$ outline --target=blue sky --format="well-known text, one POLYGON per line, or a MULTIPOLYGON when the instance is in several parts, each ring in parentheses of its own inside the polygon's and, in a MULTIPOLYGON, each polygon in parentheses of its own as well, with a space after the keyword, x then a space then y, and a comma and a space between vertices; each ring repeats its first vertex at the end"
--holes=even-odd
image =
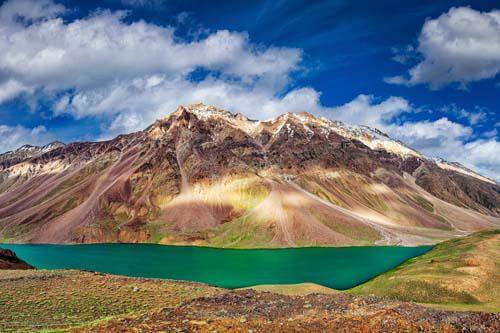
POLYGON ((118 0, 93 1, 9 0, 0 5, 0 133, 0 151, 12 150, 25 143, 42 144, 52 141, 100 140, 144 128, 155 119, 162 117, 173 111, 176 105, 200 101, 256 118, 266 119, 287 111, 305 111, 335 119, 377 127, 428 155, 458 161, 495 179, 500 179, 499 109, 500 83, 500 7, 493 1, 237 1, 208 1, 118 0))

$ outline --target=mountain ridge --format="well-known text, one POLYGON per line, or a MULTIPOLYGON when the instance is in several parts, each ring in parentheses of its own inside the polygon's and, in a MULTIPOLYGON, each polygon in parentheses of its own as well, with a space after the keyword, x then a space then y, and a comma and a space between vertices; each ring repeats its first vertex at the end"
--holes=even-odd
MULTIPOLYGON (((426 156, 399 140, 391 138, 388 134, 376 128, 364 125, 354 125, 343 122, 322 117, 318 118, 307 112, 294 113, 289 112, 279 116, 293 116, 295 115, 309 118, 318 119, 328 123, 332 123, 339 127, 338 133, 349 138, 354 138, 361 141, 372 149, 383 149, 393 153, 402 153, 406 152, 410 155, 418 156, 434 162, 441 168, 447 168, 490 183, 496 183, 496 181, 464 166, 460 163, 455 161, 448 161, 440 157, 432 158, 426 156)), ((202 103, 198 103, 187 106, 199 116, 205 117, 219 113, 224 116, 254 123, 256 125, 262 122, 273 122, 273 118, 264 121, 250 119, 239 113, 234 114, 228 111, 217 109, 214 107, 206 106, 202 103), (203 111, 199 112, 200 107, 203 111)), ((46 152, 66 145, 60 141, 54 141, 45 145, 39 146, 26 144, 12 151, 8 151, 0 154, 0 161, 6 157, 24 151, 28 151, 27 157, 33 157, 33 155, 46 152)))
POLYGON ((24 157, 0 154, 0 240, 27 242, 152 242, 233 247, 262 247, 314 245, 427 244, 484 229, 497 227, 500 222, 500 191, 497 184, 480 178, 474 174, 440 167, 437 163, 375 129, 349 125, 304 113, 287 113, 266 121, 250 120, 244 116, 201 104, 180 107, 167 117, 158 120, 144 130, 100 142, 80 142, 61 145, 24 157))

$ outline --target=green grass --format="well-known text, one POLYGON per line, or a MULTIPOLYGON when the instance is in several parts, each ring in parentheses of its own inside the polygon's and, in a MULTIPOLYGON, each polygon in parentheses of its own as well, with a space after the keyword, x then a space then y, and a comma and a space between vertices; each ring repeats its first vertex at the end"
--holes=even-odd
POLYGON ((200 284, 161 280, 143 279, 138 279, 76 271, 57 271, 32 270, 28 271, 0 271, 0 332, 53 331, 84 325, 92 322, 106 320, 119 316, 132 314, 164 307, 175 306, 187 300, 202 296, 212 295, 219 292, 219 289, 200 284))
POLYGON ((273 236, 271 231, 259 226, 259 225, 256 221, 252 221, 250 217, 242 217, 224 224, 216 229, 214 232, 217 235, 211 239, 209 245, 216 247, 246 248, 259 247, 272 247, 271 243, 273 236))
POLYGON ((386 296, 400 300, 440 305, 444 307, 449 306, 454 309, 496 311, 500 311, 500 288, 498 284, 500 280, 500 230, 481 232, 462 238, 446 241, 437 245, 429 252, 421 256, 410 259, 401 265, 367 282, 348 291, 348 293, 359 295, 373 294, 381 296, 386 296))
POLYGON ((381 238, 380 234, 375 230, 368 226, 360 223, 344 223, 335 221, 327 220, 313 213, 314 216, 325 225, 336 232, 367 245, 373 245, 373 243, 381 238))
POLYGON ((434 206, 431 202, 427 200, 424 197, 417 195, 413 197, 415 198, 414 199, 419 205, 421 207, 427 211, 431 213, 435 212, 434 211, 434 206))
POLYGON ((162 231, 162 224, 160 223, 151 222, 146 225, 147 230, 149 231, 150 237, 147 242, 154 243, 159 243, 166 235, 166 233, 162 231))

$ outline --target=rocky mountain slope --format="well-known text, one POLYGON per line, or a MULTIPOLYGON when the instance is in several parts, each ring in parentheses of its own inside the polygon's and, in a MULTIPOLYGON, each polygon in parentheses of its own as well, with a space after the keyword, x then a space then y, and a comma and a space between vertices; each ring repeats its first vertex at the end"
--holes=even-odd
POLYGON ((18 258, 14 252, 10 250, 0 248, 0 270, 4 269, 13 270, 22 269, 20 270, 28 269, 32 269, 35 267, 33 267, 22 260, 18 258))
POLYGON ((500 224, 500 187, 493 181, 464 168, 431 160, 414 150, 374 129, 349 125, 304 113, 298 114, 288 113, 267 121, 258 121, 201 104, 184 106, 140 132, 119 136, 106 142, 81 142, 64 145, 56 143, 43 147, 24 147, 0 156, 0 241, 55 243, 80 242, 156 242, 168 244, 190 244, 229 247, 269 247, 314 245, 427 244, 485 229, 498 228, 500 224))

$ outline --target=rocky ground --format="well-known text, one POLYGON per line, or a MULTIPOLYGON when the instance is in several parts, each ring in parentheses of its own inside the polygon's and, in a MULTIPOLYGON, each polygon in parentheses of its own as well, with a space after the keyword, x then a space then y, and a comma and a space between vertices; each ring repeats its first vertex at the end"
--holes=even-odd
POLYGON ((498 332, 500 328, 500 314, 472 312, 455 312, 435 310, 413 304, 386 300, 376 297, 355 297, 344 294, 327 295, 323 294, 313 294, 305 296, 289 296, 252 290, 242 290, 229 292, 210 297, 204 297, 188 301, 177 308, 167 308, 129 318, 124 318, 75 330, 77 332, 438 332, 498 332))

